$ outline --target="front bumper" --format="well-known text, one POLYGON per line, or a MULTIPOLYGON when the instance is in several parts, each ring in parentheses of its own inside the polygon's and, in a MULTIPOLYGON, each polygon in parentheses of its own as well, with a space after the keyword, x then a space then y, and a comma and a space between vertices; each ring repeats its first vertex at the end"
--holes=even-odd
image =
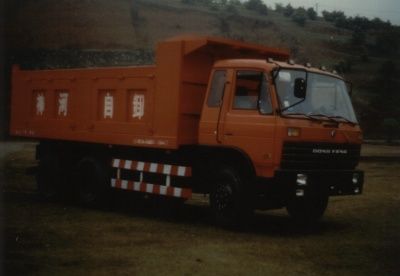
POLYGON ((314 196, 320 194, 325 194, 330 196, 351 195, 359 195, 363 193, 364 175, 363 171, 355 170, 331 170, 327 171, 299 170, 281 170, 276 173, 275 178, 276 182, 280 187, 284 187, 286 197, 303 197, 314 196))

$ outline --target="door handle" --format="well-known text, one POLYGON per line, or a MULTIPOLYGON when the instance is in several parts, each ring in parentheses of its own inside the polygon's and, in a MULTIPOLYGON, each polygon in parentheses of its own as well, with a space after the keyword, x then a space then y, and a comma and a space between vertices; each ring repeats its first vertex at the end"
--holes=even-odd
POLYGON ((229 133, 225 133, 224 135, 229 136, 233 136, 233 133, 227 132, 229 133))

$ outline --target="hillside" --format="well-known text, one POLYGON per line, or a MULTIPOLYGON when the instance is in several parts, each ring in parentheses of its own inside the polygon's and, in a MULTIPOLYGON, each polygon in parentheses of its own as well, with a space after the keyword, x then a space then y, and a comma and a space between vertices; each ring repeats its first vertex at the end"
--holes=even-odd
POLYGON ((111 2, 106 0, 88 0, 84 1, 68 0, 61 0, 56 2, 49 0, 40 0, 34 1, 20 0, 15 4, 9 4, 12 11, 8 19, 8 26, 6 30, 6 39, 8 47, 12 49, 22 49, 26 48, 35 49, 61 49, 65 48, 92 49, 142 49, 153 48, 157 42, 169 37, 185 33, 192 33, 230 37, 248 41, 291 49, 294 54, 302 59, 309 59, 316 62, 324 61, 329 63, 334 61, 342 55, 335 51, 335 42, 347 40, 349 36, 348 32, 334 28, 332 24, 319 20, 311 23, 304 27, 297 26, 292 20, 272 11, 266 16, 249 11, 243 8, 236 13, 210 9, 205 7, 182 4, 180 0, 154 1, 150 0, 144 1, 116 0, 111 2), (136 20, 132 18, 131 2, 135 3, 133 7, 138 13, 136 20))
MULTIPOLYGON (((310 62, 316 66, 325 65, 329 68, 339 69, 354 85, 354 100, 359 117, 367 133, 376 134, 376 124, 382 124, 383 117, 376 122, 370 122, 377 110, 369 108, 369 102, 374 98, 371 87, 376 80, 382 66, 389 57, 384 54, 370 55, 369 46, 357 47, 350 45, 355 33, 347 28, 339 28, 321 18, 309 20, 302 26, 281 13, 269 9, 267 15, 247 9, 242 4, 231 9, 220 6, 208 6, 191 1, 171 0, 158 1, 152 0, 57 0, 20 0, 6 2, 6 23, 5 36, 8 64, 19 63, 26 68, 96 66, 153 63, 153 50, 156 43, 166 38, 183 34, 199 34, 228 37, 251 42, 289 49, 296 62, 310 62)), ((368 33, 366 39, 372 45, 374 40, 373 33, 368 33)), ((398 52, 393 63, 399 61, 398 52)), ((396 115, 390 114, 384 117, 396 115)))

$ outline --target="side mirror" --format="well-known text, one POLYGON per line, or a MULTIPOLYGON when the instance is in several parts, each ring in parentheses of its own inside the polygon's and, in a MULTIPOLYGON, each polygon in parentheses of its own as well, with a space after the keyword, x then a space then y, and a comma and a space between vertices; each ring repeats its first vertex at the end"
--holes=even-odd
POLYGON ((306 98, 306 83, 305 79, 301 78, 297 78, 295 79, 294 88, 294 95, 296 98, 300 98, 302 99, 306 98))

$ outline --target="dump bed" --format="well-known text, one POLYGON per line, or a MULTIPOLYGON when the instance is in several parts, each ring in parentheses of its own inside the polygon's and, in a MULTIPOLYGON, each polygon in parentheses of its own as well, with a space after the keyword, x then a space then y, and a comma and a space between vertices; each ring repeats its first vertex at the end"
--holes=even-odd
POLYGON ((22 70, 17 66, 13 67, 11 102, 11 135, 36 138, 151 147, 175 149, 184 144, 198 144, 198 124, 209 77, 213 65, 216 60, 231 58, 253 58, 264 59, 270 57, 277 59, 288 59, 287 52, 260 46, 229 40, 204 37, 181 37, 162 42, 157 46, 156 66, 107 68, 67 69, 28 71, 22 70))

